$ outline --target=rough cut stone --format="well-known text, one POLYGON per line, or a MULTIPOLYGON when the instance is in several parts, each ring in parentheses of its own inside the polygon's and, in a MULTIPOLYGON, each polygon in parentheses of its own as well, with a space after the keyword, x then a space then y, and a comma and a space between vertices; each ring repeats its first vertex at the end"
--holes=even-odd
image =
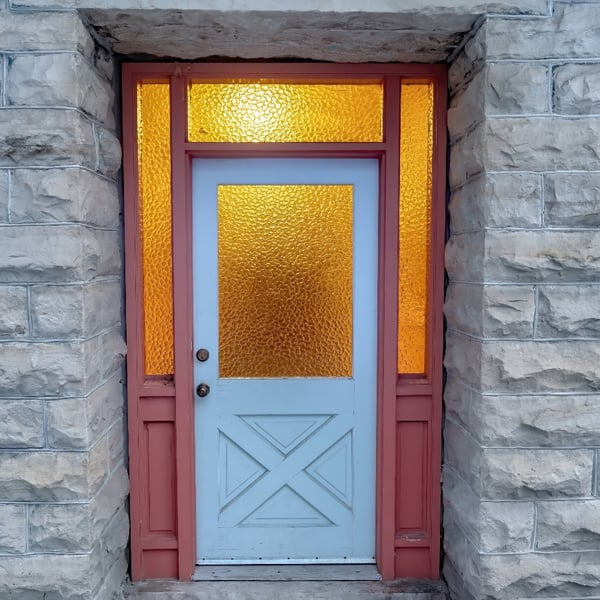
POLYGON ((37 14, 12 12, 5 12, 0 19, 0 51, 45 51, 74 50, 86 55, 92 55, 94 47, 93 41, 77 13, 73 12, 46 12, 37 14))
POLYGON ((35 106, 71 106, 81 109, 109 127, 114 127, 114 118, 112 113, 113 93, 108 82, 97 74, 87 61, 81 55, 72 53, 36 55, 27 54, 15 56, 9 66, 6 88, 8 104, 35 106))
POLYGON ((446 463, 456 470, 456 471, 474 491, 477 495, 481 495, 481 478, 482 450, 472 437, 463 429, 459 426, 451 421, 447 421, 445 425, 444 437, 445 447, 445 459, 446 463))
POLYGON ((490 600, 504 600, 540 598, 568 598, 597 597, 600 593, 600 552, 585 552, 583 553, 537 553, 502 555, 484 555, 480 557, 480 565, 481 599, 490 600))
POLYGON ((470 539, 479 548, 481 531, 479 522, 481 501, 479 497, 467 483, 459 476, 454 468, 446 462, 443 468, 443 492, 444 511, 447 511, 454 523, 463 533, 463 535, 470 539))
POLYGON ((26 539, 27 535, 26 526, 26 507, 23 505, 0 504, 0 553, 5 554, 18 554, 26 552, 26 539))
POLYGON ((539 175, 528 173, 487 173, 468 181, 465 185, 452 192, 449 208, 450 216, 450 226, 452 233, 459 233, 478 230, 488 227, 494 228, 517 227, 539 227, 541 223, 542 206, 541 179, 539 175))
POLYGON ((474 32, 473 37, 469 37, 461 50, 450 65, 448 71, 448 80, 449 90, 452 96, 458 93, 467 87, 478 72, 484 68, 486 51, 485 46, 485 34, 486 22, 474 32))
POLYGON ((2 346, 2 360, 0 364, 0 396, 41 396, 80 395, 85 392, 84 364, 80 343, 24 343, 7 343, 2 346))
POLYGON ((453 191, 486 170, 486 147, 485 138, 486 134, 485 129, 485 122, 480 124, 463 136, 451 144, 450 151, 450 160, 449 181, 451 190, 453 191))
POLYGON ((543 286, 539 288, 539 297, 537 317, 537 337, 591 337, 600 338, 600 286, 543 286))
POLYGON ((531 548, 534 526, 534 504, 527 502, 481 502, 479 527, 481 544, 479 549, 483 552, 500 553, 528 552, 531 548))
POLYGON ((90 504, 90 525, 92 532, 92 539, 97 541, 101 538, 104 531, 115 515, 124 504, 126 498, 129 491, 129 482, 127 472, 122 463, 119 468, 110 475, 90 504))
POLYGON ((119 200, 116 185, 103 177, 81 168, 67 169, 16 169, 13 174, 12 185, 11 222, 16 223, 32 222, 36 223, 53 222, 80 222, 100 227, 115 228, 119 226, 119 200))
POLYGON ((101 587, 96 594, 95 600, 105 600, 109 598, 112 600, 124 600, 123 589, 125 580, 127 576, 128 568, 128 564, 124 553, 122 553, 116 562, 115 561, 110 569, 105 575, 101 587))
POLYGON ((548 75, 547 68, 543 65, 520 63, 495 63, 487 66, 486 71, 487 78, 485 92, 485 114, 492 115, 533 113, 541 113, 548 112, 548 75))
POLYGON ((0 167, 81 165, 94 169, 96 165, 96 148, 91 123, 79 112, 73 109, 23 108, 5 108, 0 113, 0 167))
POLYGON ((56 285, 39 285, 31 287, 31 312, 34 335, 40 337, 78 338, 91 336, 119 324, 121 317, 121 291, 119 281, 102 281, 83 285, 60 286, 56 285))
POLYGON ((44 434, 44 412, 42 402, 37 400, 17 399, 19 400, 0 400, 0 448, 36 448, 43 447, 45 443, 44 434))
POLYGON ((82 235, 83 273, 85 279, 90 279, 98 277, 121 276, 121 251, 119 231, 95 229, 85 229, 82 235))
POLYGON ((554 108, 556 112, 567 114, 581 114, 600 113, 600 70, 598 64, 571 64, 558 67, 554 70, 554 108))
POLYGON ((591 500, 552 502, 542 502, 538 504, 537 549, 544 551, 562 551, 600 550, 600 500, 591 500))
POLYGON ((445 252, 445 265, 448 275, 450 281, 468 283, 474 282, 475 283, 484 281, 484 266, 485 232, 470 232, 451 236, 446 245, 445 252))
POLYGON ((445 314, 449 326, 462 332, 485 337, 511 337, 524 338, 532 336, 534 315, 534 288, 530 286, 485 286, 473 284, 462 284, 456 283, 449 285, 446 293, 445 314))
MULTIPOLYGON (((510 396, 483 396, 475 394, 469 396, 468 408, 460 413, 470 431, 483 444, 489 446, 552 447, 589 447, 600 446, 600 395, 510 396)), ((453 416, 460 412, 462 407, 454 398, 461 396, 455 383, 445 394, 447 404, 450 397, 453 408, 451 410, 453 416)))
POLYGON ((451 142, 457 138, 462 136, 484 120, 485 116, 486 76, 485 69, 472 76, 473 78, 464 89, 460 89, 452 96, 447 115, 448 130, 451 142))
POLYGON ((483 498, 495 500, 511 500, 542 498, 554 498, 590 496, 592 490, 593 450, 540 450, 518 449, 484 449, 481 458, 481 490, 483 498))
MULTIPOLYGON (((0 223, 8 223, 9 189, 9 178, 8 171, 0 170, 0 223)), ((0 81, 0 91, 1 89, 1 79, 0 81)))
MULTIPOLYGON (((120 463, 122 463, 126 455, 125 438, 125 419, 120 419, 113 425, 108 434, 109 467, 112 472, 120 463)), ((123 395, 123 391, 121 387, 121 398, 123 395)))
POLYGON ((101 342, 103 362, 103 375, 105 379, 111 376, 117 371, 121 369, 127 350, 126 345, 120 330, 112 330, 101 336, 101 342))
POLYGON ((115 178, 121 166, 121 147, 119 141, 113 132, 107 129, 96 126, 96 133, 99 148, 98 153, 98 160, 96 169, 110 177, 115 178))
POLYGON ((90 510, 88 504, 62 504, 60 505, 40 505, 32 507, 29 520, 29 543, 30 551, 37 553, 42 552, 65 553, 63 554, 89 552, 92 544, 89 515, 90 510))
POLYGON ((600 173, 552 173, 544 175, 545 221, 546 225, 594 227, 600 227, 600 173))
POLYGON ((25 336, 29 333, 27 291, 25 287, 0 286, 0 339, 5 338, 17 338, 25 336))

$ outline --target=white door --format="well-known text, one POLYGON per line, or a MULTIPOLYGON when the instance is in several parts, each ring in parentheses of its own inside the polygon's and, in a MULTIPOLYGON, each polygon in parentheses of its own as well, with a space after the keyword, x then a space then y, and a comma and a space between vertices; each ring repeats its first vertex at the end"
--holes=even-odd
POLYGON ((197 557, 199 563, 374 562, 375 531, 375 453, 378 160, 374 159, 195 159, 193 165, 194 348, 208 351, 195 362, 195 386, 206 385, 195 399, 196 417, 197 557))

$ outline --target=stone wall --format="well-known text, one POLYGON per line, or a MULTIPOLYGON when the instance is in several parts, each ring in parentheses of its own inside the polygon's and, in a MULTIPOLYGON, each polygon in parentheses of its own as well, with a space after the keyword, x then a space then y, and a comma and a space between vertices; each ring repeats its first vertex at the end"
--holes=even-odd
POLYGON ((121 319, 122 274, 120 209, 116 178, 120 163, 120 147, 114 133, 112 63, 96 45, 74 11, 32 12, 9 7, 0 2, 0 597, 28 600, 118 598, 127 567, 124 549, 128 539, 128 520, 124 504, 129 484, 124 464, 124 408, 121 361, 124 354, 121 319))
POLYGON ((456 599, 553 598, 600 597, 600 492, 597 476, 600 444, 600 2, 554 3, 549 17, 486 17, 450 67, 449 127, 451 150, 450 238, 446 257, 450 282, 445 307, 448 327, 444 486, 444 572, 456 599))

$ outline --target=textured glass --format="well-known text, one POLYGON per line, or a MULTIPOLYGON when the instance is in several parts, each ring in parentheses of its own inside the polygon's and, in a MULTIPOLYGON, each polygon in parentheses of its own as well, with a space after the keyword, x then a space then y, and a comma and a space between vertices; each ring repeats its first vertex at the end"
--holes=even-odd
POLYGON ((353 186, 348 185, 223 185, 218 188, 219 317, 219 372, 221 377, 350 377, 352 373, 353 186))
POLYGON ((204 83, 189 85, 188 140, 195 142, 370 142, 382 140, 383 108, 383 90, 381 84, 285 84, 263 83, 204 83))
POLYGON ((140 84, 137 91, 138 159, 143 281, 145 371, 146 375, 169 375, 173 373, 173 313, 171 225, 171 163, 170 140, 170 99, 169 84, 140 84))
POLYGON ((398 372, 404 374, 424 374, 427 349, 426 330, 431 212, 431 192, 433 133, 433 84, 404 83, 402 87, 401 96, 400 204, 399 209, 399 285, 398 344, 398 372))

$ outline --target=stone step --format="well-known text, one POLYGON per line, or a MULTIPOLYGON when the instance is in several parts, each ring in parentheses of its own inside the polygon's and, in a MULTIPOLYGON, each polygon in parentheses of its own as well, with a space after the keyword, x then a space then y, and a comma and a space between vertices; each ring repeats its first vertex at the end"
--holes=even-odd
POLYGON ((445 585, 439 581, 400 579, 391 582, 373 581, 219 581, 185 582, 166 580, 157 580, 131 584, 126 587, 125 596, 127 600, 243 600, 266 599, 306 600, 448 600, 449 596, 445 585))

